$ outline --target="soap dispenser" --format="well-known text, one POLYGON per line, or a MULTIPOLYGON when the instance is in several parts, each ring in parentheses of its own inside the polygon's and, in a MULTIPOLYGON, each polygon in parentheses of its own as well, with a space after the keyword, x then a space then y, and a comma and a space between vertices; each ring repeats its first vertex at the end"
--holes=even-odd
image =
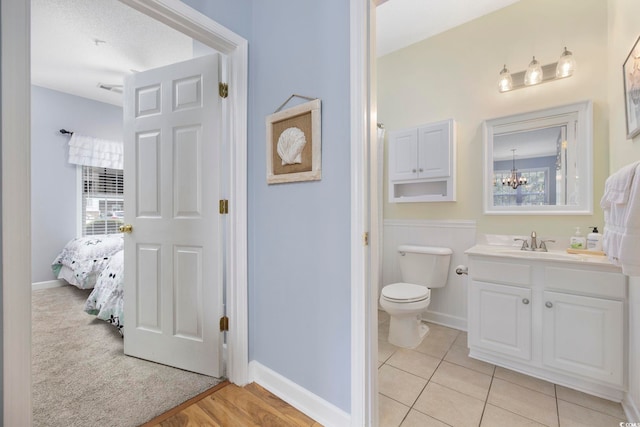
POLYGON ((587 235, 587 249, 591 251, 602 251, 603 247, 602 242, 602 235, 598 231, 598 227, 593 227, 592 232, 587 235))
POLYGON ((570 239, 570 247, 573 249, 577 249, 582 250, 586 249, 586 243, 587 243, 585 238, 582 234, 580 228, 581 227, 576 227, 576 229, 575 233, 570 239))

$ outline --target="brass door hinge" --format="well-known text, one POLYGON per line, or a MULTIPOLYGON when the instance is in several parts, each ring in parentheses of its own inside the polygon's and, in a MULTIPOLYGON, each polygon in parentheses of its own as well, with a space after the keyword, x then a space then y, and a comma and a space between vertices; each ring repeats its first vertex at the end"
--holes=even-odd
POLYGON ((219 213, 222 214, 228 214, 228 201, 229 200, 223 199, 219 201, 219 213))
POLYGON ((224 316, 220 318, 220 324, 219 322, 221 332, 230 330, 229 329, 229 320, 227 316, 224 316))
POLYGON ((368 232, 364 232, 363 235, 363 246, 368 246, 369 240, 369 234, 368 232))
POLYGON ((226 83, 219 82, 219 96, 222 98, 227 98, 228 96, 228 84, 226 83))

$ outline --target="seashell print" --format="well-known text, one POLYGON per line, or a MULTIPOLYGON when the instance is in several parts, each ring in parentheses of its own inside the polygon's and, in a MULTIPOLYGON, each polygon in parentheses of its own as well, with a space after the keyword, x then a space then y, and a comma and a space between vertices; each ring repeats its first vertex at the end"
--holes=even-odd
POLYGON ((301 157, 303 149, 306 144, 306 139, 303 131, 296 127, 291 127, 284 130, 279 137, 277 145, 277 152, 282 160, 282 165, 295 164, 303 163, 301 157))

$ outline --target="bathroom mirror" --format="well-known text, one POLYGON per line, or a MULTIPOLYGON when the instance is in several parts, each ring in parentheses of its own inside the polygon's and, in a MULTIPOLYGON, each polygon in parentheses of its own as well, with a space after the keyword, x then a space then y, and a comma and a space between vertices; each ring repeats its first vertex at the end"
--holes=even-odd
POLYGON ((590 100, 578 103, 488 120, 484 122, 484 210, 486 214, 591 214, 593 210, 592 149, 592 104, 590 100))

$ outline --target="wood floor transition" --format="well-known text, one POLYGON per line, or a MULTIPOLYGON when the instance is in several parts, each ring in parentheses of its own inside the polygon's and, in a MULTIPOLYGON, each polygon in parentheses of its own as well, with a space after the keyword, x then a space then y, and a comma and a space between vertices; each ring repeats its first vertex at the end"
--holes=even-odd
POLYGON ((226 381, 146 423, 141 427, 194 427, 198 426, 227 427, 233 426, 280 427, 323 427, 301 412, 294 408, 259 385, 252 383, 244 387, 239 387, 226 381))

